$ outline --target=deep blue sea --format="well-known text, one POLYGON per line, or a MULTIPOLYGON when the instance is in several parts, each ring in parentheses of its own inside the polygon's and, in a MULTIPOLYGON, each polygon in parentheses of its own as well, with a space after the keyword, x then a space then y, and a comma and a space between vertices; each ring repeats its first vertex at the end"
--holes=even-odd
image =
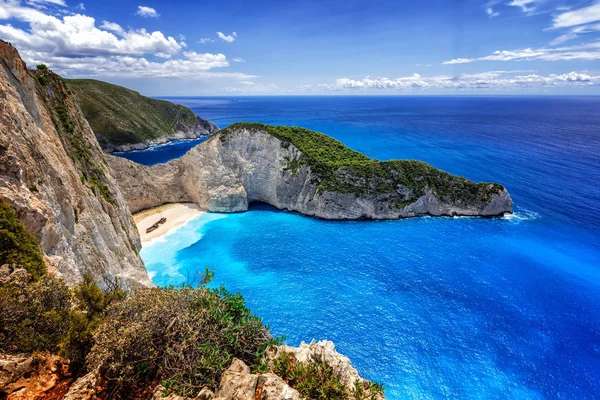
MULTIPOLYGON (((402 158, 423 160, 439 168, 476 180, 501 182, 508 188, 515 202, 515 215, 503 218, 425 218, 380 222, 329 222, 257 205, 244 214, 204 214, 176 231, 144 247, 141 253, 156 285, 178 284, 207 266, 216 271, 215 282, 244 295, 250 308, 264 319, 275 335, 284 335, 292 346, 315 338, 333 340, 338 350, 349 357, 364 376, 385 383, 387 399, 512 399, 600 399, 600 97, 243 97, 234 98, 169 98, 223 127, 237 121, 259 121, 272 124, 300 125, 333 136, 350 147, 378 159, 402 158)), ((138 161, 150 164, 185 153, 185 146, 165 157, 160 148, 134 154, 138 161)))

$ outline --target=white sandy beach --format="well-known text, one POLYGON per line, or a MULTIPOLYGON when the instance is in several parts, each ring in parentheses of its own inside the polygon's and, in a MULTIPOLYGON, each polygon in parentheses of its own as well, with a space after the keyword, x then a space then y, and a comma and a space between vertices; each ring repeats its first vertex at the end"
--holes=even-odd
POLYGON ((134 214, 134 219, 139 232, 142 244, 146 243, 153 239, 163 235, 172 229, 184 224, 192 218, 204 212, 195 204, 191 203, 178 203, 176 204, 168 204, 139 212, 134 214), (147 229, 163 217, 166 218, 166 222, 162 224, 155 230, 149 233, 145 233, 147 229))

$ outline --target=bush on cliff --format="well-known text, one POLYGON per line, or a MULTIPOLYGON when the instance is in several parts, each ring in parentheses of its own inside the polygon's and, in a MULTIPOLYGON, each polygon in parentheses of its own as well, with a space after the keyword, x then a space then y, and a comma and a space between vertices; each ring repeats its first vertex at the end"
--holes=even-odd
POLYGON ((313 361, 307 362, 298 362, 293 355, 284 352, 273 360, 273 372, 298 391, 303 398, 310 399, 335 400, 377 400, 384 390, 381 384, 375 382, 355 380, 354 384, 354 388, 350 391, 343 385, 331 366, 327 364, 313 361))
POLYGON ((24 268, 36 279, 44 275, 46 270, 40 249, 35 238, 28 232, 18 218, 13 208, 8 204, 4 203, 0 203, 0 265, 7 264, 16 264, 24 268))
POLYGON ((170 391, 182 395, 194 395, 206 386, 216 388, 222 373, 236 357, 250 365, 258 366, 266 347, 274 341, 259 318, 250 313, 241 295, 228 293, 223 287, 216 289, 184 287, 180 288, 171 287, 141 290, 134 293, 125 301, 109 307, 106 317, 94 336, 95 343, 87 360, 89 369, 99 368, 109 383, 109 395, 116 398, 125 397, 127 393, 142 393, 161 383, 170 391))
POLYGON ((69 289, 62 280, 49 276, 44 276, 37 280, 24 285, 8 284, 0 286, 0 350, 12 352, 24 352, 45 351, 58 354, 70 360, 75 369, 81 367, 92 345, 93 333, 103 318, 105 308, 114 301, 124 299, 126 294, 122 289, 113 287, 102 291, 90 275, 86 275, 83 282, 73 289, 69 289))
POLYGON ((5 351, 23 352, 44 351, 57 353, 61 344, 65 341, 70 324, 71 296, 69 289, 61 280, 49 277, 44 277, 23 287, 9 284, 0 286, 0 350, 5 351))

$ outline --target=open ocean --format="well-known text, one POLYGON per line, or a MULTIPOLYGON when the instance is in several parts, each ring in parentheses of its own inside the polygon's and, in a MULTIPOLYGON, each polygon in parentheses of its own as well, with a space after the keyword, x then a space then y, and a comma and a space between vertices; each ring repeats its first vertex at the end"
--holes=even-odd
MULTIPOLYGON (((237 121, 259 121, 271 124, 299 125, 328 134, 352 148, 378 159, 417 159, 473 180, 500 182, 507 187, 515 203, 515 215, 503 218, 424 218, 379 222, 328 222, 258 205, 242 214, 206 214, 143 248, 141 254, 156 285, 178 284, 207 266, 216 271, 214 285, 225 284, 230 291, 243 293, 250 308, 270 325, 274 335, 284 335, 291 346, 315 338, 333 340, 338 350, 349 357, 363 376, 385 383, 387 399, 479 398, 484 399, 600 399, 600 97, 242 97, 236 98, 168 98, 223 127, 237 121)), ((127 155, 149 165, 181 155, 195 142, 184 142, 127 155)))

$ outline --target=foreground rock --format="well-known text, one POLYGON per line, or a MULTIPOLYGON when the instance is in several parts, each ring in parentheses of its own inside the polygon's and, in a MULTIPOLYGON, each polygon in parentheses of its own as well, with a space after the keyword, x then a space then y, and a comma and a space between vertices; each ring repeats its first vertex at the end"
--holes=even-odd
POLYGON ((72 380, 70 375, 68 362, 57 356, 41 354, 35 355, 6 355, 0 354, 0 398, 10 400, 30 400, 41 398, 63 398, 72 380))
POLYGON ((107 160, 116 177, 132 212, 172 202, 193 202, 206 210, 218 212, 244 212, 252 202, 263 202, 279 208, 326 219, 395 219, 426 214, 436 216, 496 216, 512 211, 512 200, 503 185, 491 183, 475 183, 463 178, 451 175, 418 161, 397 161, 379 162, 347 148, 339 142, 322 134, 298 128, 275 127, 259 124, 235 124, 209 137, 207 141, 195 147, 181 158, 162 165, 146 167, 122 158, 107 156, 107 160))
MULTIPOLYGON (((242 360, 235 359, 222 376, 219 387, 215 393, 205 388, 195 398, 186 398, 172 394, 165 396, 166 390, 161 386, 157 387, 154 393, 153 400, 273 400, 313 400, 303 398, 296 389, 292 388, 280 377, 272 373, 252 373, 249 367, 242 360)), ((367 386, 368 381, 360 377, 357 370, 352 366, 350 360, 336 351, 333 343, 329 341, 314 341, 309 344, 303 343, 298 347, 280 346, 270 349, 268 357, 272 367, 272 361, 280 357, 293 357, 297 362, 304 363, 314 362, 326 364, 332 368, 334 374, 349 393, 353 393, 357 383, 367 386)), ((384 400, 383 394, 377 394, 373 396, 368 391, 363 394, 365 399, 384 400)))
POLYGON ((150 281, 137 251, 140 247, 139 235, 125 201, 106 163, 94 134, 59 77, 45 69, 37 71, 28 70, 17 51, 7 43, 0 41, 0 147, 0 201, 11 204, 22 222, 38 241, 50 271, 61 275, 70 286, 76 284, 87 271, 101 280, 102 276, 118 277, 134 286, 151 286, 150 281))

